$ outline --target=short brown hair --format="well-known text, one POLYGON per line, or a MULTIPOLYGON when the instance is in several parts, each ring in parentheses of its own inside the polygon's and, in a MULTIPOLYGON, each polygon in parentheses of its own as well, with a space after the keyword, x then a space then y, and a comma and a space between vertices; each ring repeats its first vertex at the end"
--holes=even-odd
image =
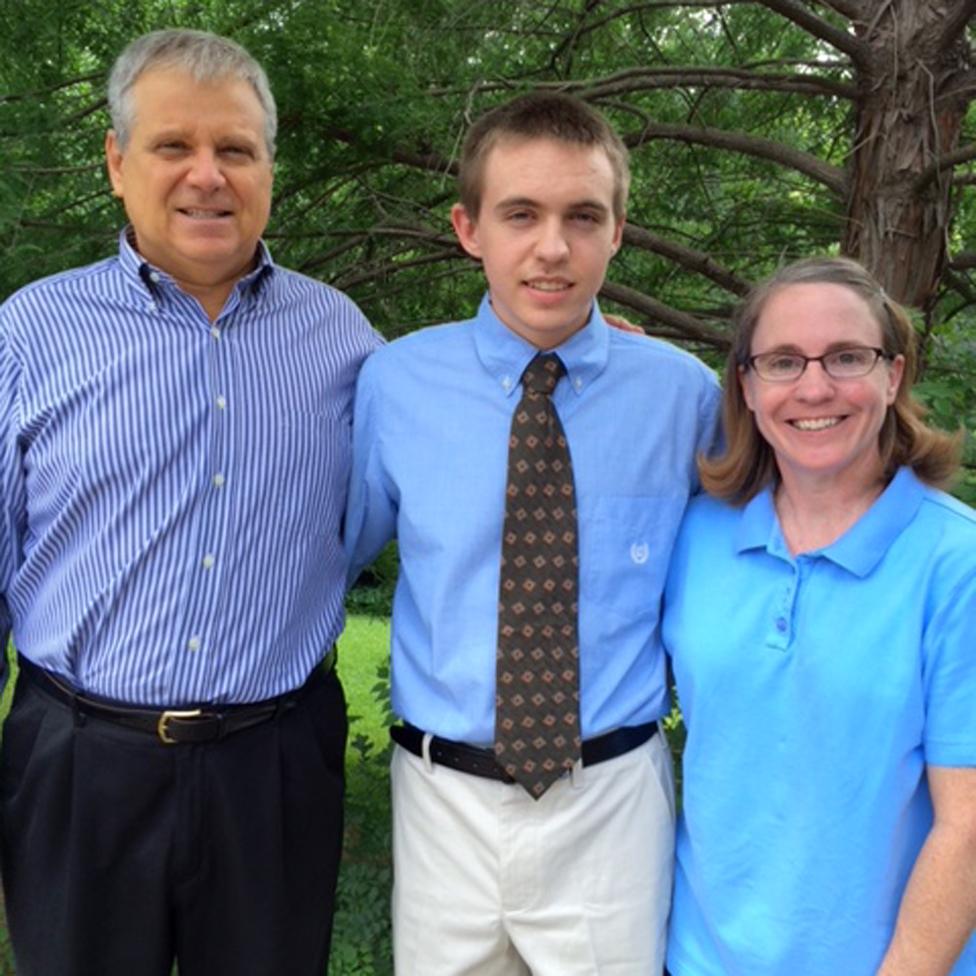
POLYGON ((726 447, 722 456, 699 461, 702 484, 709 493, 736 504, 744 504, 779 477, 774 452, 759 431, 744 398, 738 376, 750 357, 753 334, 766 304, 774 293, 791 284, 834 283, 849 288, 865 301, 882 331, 882 346, 887 357, 903 356, 905 362, 902 380, 892 405, 888 409, 879 437, 879 448, 886 479, 890 479, 901 465, 909 465, 920 479, 935 487, 946 487, 958 472, 962 434, 951 435, 933 429, 924 423, 925 409, 910 392, 916 375, 917 359, 915 332, 905 309, 888 297, 876 279, 858 262, 844 257, 811 257, 783 267, 748 293, 737 315, 736 326, 724 376, 723 413, 726 447))
POLYGON ((625 215, 630 178, 627 148, 612 127, 602 115, 584 101, 563 93, 536 91, 518 97, 492 109, 483 115, 471 126, 463 143, 459 164, 459 194, 461 203, 470 218, 476 219, 480 210, 485 162, 491 150, 503 139, 524 140, 548 138, 565 143, 602 148, 607 154, 614 176, 613 208, 615 217, 620 221, 625 215))

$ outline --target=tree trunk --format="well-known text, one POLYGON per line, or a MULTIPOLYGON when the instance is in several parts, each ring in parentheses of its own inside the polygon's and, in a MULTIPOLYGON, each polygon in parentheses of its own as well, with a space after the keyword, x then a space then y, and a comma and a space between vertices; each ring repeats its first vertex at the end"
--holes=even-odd
POLYGON ((896 300, 927 311, 933 306, 946 260, 946 232, 951 223, 951 168, 919 188, 919 177, 944 155, 957 148, 967 100, 953 92, 972 66, 972 54, 962 29, 948 44, 942 41, 944 26, 965 0, 863 0, 864 14, 858 32, 867 54, 857 79, 860 88, 848 203, 848 226, 842 250, 866 265, 896 300))

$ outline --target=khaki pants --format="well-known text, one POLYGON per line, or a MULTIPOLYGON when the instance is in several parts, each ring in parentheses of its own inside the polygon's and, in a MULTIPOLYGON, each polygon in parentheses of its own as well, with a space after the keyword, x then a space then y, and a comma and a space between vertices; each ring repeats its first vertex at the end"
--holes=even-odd
POLYGON ((392 762, 394 813, 394 953, 398 976, 661 976, 672 879, 674 838, 673 774, 667 744, 660 733, 635 750, 562 779, 537 802, 521 788, 427 763, 398 746, 392 762))

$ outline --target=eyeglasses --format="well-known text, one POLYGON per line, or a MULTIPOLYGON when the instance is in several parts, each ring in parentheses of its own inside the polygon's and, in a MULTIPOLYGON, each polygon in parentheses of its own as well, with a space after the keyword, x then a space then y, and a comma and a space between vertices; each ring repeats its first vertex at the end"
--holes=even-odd
POLYGON ((878 347, 852 346, 830 351, 820 356, 810 357, 798 353, 786 352, 771 352, 754 355, 746 359, 746 365, 752 368, 761 379, 771 382, 789 382, 799 379, 810 362, 819 362, 830 377, 841 380, 861 377, 870 373, 880 359, 890 360, 894 358, 878 347))

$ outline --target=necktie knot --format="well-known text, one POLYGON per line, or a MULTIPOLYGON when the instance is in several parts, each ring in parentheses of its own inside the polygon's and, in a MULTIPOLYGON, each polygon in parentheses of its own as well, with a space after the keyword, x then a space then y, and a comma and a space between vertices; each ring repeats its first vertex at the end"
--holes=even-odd
POLYGON ((539 353, 527 366, 522 376, 523 391, 530 393, 539 393, 551 396, 560 378, 565 374, 565 367, 556 353, 539 353))

